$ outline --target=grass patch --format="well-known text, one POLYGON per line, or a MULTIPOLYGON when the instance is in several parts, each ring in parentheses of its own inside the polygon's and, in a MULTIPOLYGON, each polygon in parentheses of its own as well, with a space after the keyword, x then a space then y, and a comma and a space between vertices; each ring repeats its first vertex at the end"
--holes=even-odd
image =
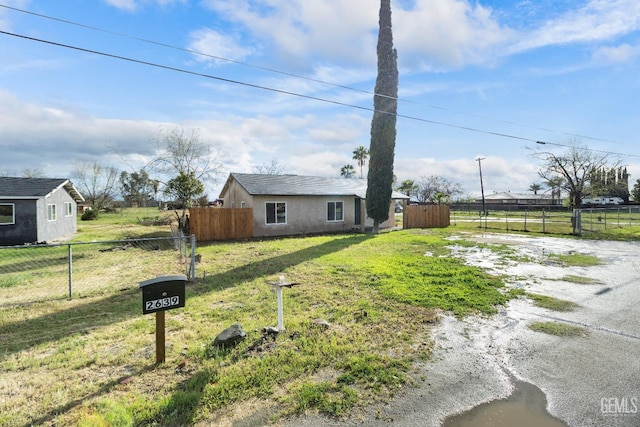
POLYGON ((577 284, 587 285, 598 284, 602 284, 602 282, 596 279, 591 278, 583 276, 573 275, 566 275, 559 279, 559 280, 577 284))
POLYGON ((556 322, 537 322, 528 326, 531 330, 557 336, 570 337, 588 337, 588 332, 585 328, 568 324, 556 322))
MULTIPOLYGON (((183 425, 216 418, 228 407, 249 400, 278 402, 274 417, 314 410, 338 417, 369 401, 390 398, 407 379, 413 361, 430 356, 429 325, 438 319, 439 310, 449 310, 459 316, 472 313, 491 314, 512 296, 503 294, 501 280, 450 256, 448 231, 428 232, 418 230, 386 233, 375 236, 359 234, 305 237, 198 244, 197 282, 188 284, 186 307, 166 313, 167 363, 154 366, 154 317, 141 315, 141 296, 134 275, 154 277, 152 257, 159 258, 162 250, 146 251, 140 248, 102 253, 90 245, 74 250, 74 264, 89 260, 100 287, 72 299, 41 300, 38 286, 4 282, 0 290, 20 295, 29 304, 0 306, 0 369, 3 373, 0 394, 8 397, 0 402, 0 424, 11 426, 36 424, 81 425, 183 425), (285 333, 265 343, 260 330, 277 323, 277 303, 271 284, 282 274, 301 285, 284 291, 285 333), (219 352, 210 345, 217 334, 233 323, 241 323, 248 337, 235 348, 219 352), (98 270, 99 260, 106 260, 106 253, 113 254, 107 270, 98 270), (328 329, 313 322, 318 318, 328 321, 328 329)), ((152 212, 124 210, 118 213, 101 214, 97 220, 81 222, 78 240, 138 238, 157 233, 171 234, 168 227, 141 226, 136 218, 152 217, 152 212)), ((45 252, 47 265, 33 282, 45 288, 53 269, 63 268, 63 255, 51 250, 45 252)), ((6 262, 17 267, 19 253, 8 253, 17 258, 6 262)), ((35 273, 25 266, 19 274, 35 273)))
POLYGON ((536 306, 544 308, 555 311, 566 312, 571 311, 577 307, 578 305, 570 301, 555 298, 544 295, 532 293, 526 293, 526 296, 533 300, 536 306))
POLYGON ((570 254, 550 254, 549 258, 566 266, 574 266, 585 267, 601 265, 602 261, 596 256, 583 254, 572 253, 570 254))

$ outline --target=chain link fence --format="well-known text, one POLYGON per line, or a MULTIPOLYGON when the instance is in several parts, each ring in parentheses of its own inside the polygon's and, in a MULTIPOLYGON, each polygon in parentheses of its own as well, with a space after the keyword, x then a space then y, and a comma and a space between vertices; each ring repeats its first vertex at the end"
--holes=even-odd
POLYGON ((574 211, 575 221, 575 234, 581 235, 584 232, 598 232, 617 228, 633 226, 640 226, 640 206, 623 206, 625 207, 605 208, 596 208, 578 209, 574 211))
POLYGON ((41 245, 0 247, 0 307, 9 307, 57 299, 87 297, 114 293, 138 286, 139 281, 165 275, 185 275, 192 280, 195 276, 195 236, 154 238, 41 245))
POLYGON ((571 213, 565 208, 563 209, 520 209, 486 210, 483 216, 483 211, 474 211, 452 210, 450 216, 452 225, 464 224, 473 225, 481 229, 497 231, 516 231, 561 234, 572 234, 572 224, 571 213))

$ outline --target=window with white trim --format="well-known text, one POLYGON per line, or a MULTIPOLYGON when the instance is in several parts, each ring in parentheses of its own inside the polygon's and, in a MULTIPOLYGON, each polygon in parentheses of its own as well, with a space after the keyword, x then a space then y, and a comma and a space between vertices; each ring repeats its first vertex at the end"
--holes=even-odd
POLYGON ((65 202, 65 215, 66 217, 70 217, 73 216, 73 204, 70 202, 65 202))
POLYGON ((11 225, 15 224, 15 204, 0 204, 0 225, 11 225))
POLYGON ((57 206, 54 204, 48 204, 47 207, 47 220, 50 221, 56 221, 57 219, 57 206))
POLYGON ((327 221, 329 222, 344 221, 344 202, 327 202, 327 221))
POLYGON ((265 208, 266 220, 266 224, 287 224, 286 209, 286 202, 266 202, 265 208))

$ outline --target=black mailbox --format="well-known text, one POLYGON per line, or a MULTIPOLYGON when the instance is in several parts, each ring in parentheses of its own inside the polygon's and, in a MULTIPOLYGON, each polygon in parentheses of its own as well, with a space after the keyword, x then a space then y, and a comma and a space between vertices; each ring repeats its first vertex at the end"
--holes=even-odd
POLYGON ((142 290, 143 314, 146 314, 178 308, 185 307, 185 285, 187 281, 187 276, 161 276, 141 282, 139 285, 142 290))

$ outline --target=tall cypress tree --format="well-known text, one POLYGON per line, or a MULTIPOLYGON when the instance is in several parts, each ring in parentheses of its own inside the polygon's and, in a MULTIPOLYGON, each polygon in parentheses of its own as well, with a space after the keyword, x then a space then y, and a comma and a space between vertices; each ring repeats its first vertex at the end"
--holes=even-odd
POLYGON ((367 214, 374 220, 374 233, 378 232, 379 224, 387 220, 389 216, 393 178, 394 153, 396 137, 396 124, 398 81, 397 53, 393 46, 390 0, 381 0, 379 16, 379 34, 377 47, 378 69, 374 98, 374 114, 372 119, 371 132, 370 153, 366 199, 367 214))

